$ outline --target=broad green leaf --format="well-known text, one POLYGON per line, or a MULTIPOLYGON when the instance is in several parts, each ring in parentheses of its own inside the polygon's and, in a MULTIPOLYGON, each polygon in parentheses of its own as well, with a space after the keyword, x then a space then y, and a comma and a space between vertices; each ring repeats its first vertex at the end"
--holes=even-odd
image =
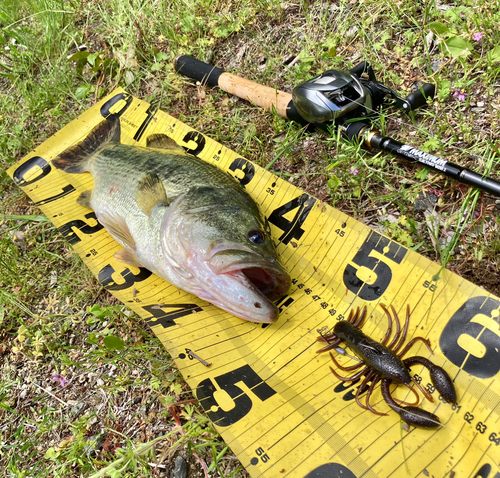
POLYGON ((76 61, 83 59, 86 59, 90 54, 90 52, 86 51, 81 51, 76 53, 69 58, 67 60, 71 62, 76 61))
POLYGON ((124 341, 120 338, 115 336, 109 335, 111 336, 106 336, 104 339, 104 344, 108 349, 113 350, 124 350, 126 345, 124 341))
POLYGON ((438 96, 440 100, 442 100, 446 99, 449 95, 451 91, 451 82, 448 80, 443 80, 438 83, 438 96))
POLYGON ((332 175, 328 181, 328 186, 331 190, 335 192, 341 183, 340 179, 335 175, 332 175))
POLYGON ((87 62, 92 66, 94 66, 95 63, 98 58, 100 59, 103 54, 102 52, 95 52, 97 53, 92 53, 87 56, 87 62))
POLYGON ((459 6, 457 7, 448 9, 443 12, 443 16, 449 19, 451 23, 456 23, 461 24, 463 21, 461 17, 463 15, 467 15, 470 9, 469 9, 465 6, 459 6))
POLYGON ((488 51, 487 57, 489 61, 494 62, 500 62, 500 45, 498 45, 494 48, 489 53, 488 51))
POLYGON ((93 308, 87 308, 87 312, 89 312, 96 317, 101 318, 106 316, 106 310, 101 308, 98 304, 95 304, 91 307, 93 308))
POLYGON ((134 81, 135 77, 134 73, 130 70, 126 70, 124 74, 124 77, 126 85, 129 85, 134 81))
POLYGON ((159 399, 160 403, 166 408, 168 408, 169 405, 171 405, 177 401, 175 397, 170 395, 163 395, 159 397, 159 399))
POLYGON ((48 460, 54 460, 57 458, 57 454, 54 448, 53 447, 49 447, 51 448, 48 448, 45 454, 44 458, 48 460))
POLYGON ((167 53, 163 52, 159 52, 155 57, 158 62, 166 60, 169 58, 167 53))
POLYGON ((83 99, 87 97, 90 91, 91 87, 90 85, 84 85, 79 87, 78 87, 76 91, 75 92, 75 97, 78 99, 83 99))
POLYGON ((435 150, 439 149, 440 145, 440 141, 436 138, 432 137, 423 144, 423 148, 422 149, 426 152, 434 151, 435 150))
POLYGON ((170 386, 170 391, 177 395, 179 395, 181 392, 182 394, 182 386, 178 383, 172 383, 170 386))
POLYGON ((440 35, 449 31, 449 28, 444 24, 440 22, 436 21, 437 22, 431 22, 428 26, 433 33, 440 35))
POLYGON ((456 36, 448 39, 444 42, 446 51, 454 58, 467 55, 473 48, 471 43, 465 39, 461 37, 456 36))

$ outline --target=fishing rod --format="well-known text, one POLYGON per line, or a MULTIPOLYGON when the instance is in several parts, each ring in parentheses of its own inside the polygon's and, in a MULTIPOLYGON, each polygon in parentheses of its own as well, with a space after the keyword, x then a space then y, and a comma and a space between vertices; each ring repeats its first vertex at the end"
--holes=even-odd
POLYGON ((382 106, 391 106, 410 112, 426 104, 428 99, 433 99, 436 88, 431 84, 425 84, 404 99, 393 90, 378 81, 372 68, 367 62, 362 62, 350 70, 329 70, 295 87, 291 94, 274 89, 237 76, 187 55, 181 55, 174 61, 174 68, 178 73, 212 87, 216 86, 228 93, 235 95, 267 110, 276 112, 281 117, 328 131, 328 126, 335 125, 351 141, 361 144, 369 149, 380 150, 432 169, 455 180, 496 196, 500 197, 500 182, 381 134, 370 126, 370 118, 379 112, 382 106))

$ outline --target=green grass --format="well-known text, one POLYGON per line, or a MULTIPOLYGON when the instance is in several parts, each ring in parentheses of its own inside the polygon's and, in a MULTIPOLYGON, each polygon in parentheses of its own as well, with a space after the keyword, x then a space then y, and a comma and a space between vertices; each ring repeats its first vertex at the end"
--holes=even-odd
MULTIPOLYGON (((444 10, 437 2, 351 2, 205 1, 103 0, 3 0, 0 5, 0 160, 2 172, 114 88, 121 85, 135 95, 158 106, 193 127, 338 208, 498 294, 499 209, 491 196, 469 192, 467 187, 423 169, 419 169, 384 154, 372 154, 336 135, 313 134, 216 89, 199 86, 173 72, 172 61, 180 54, 189 54, 239 75, 285 91, 329 68, 349 69, 363 59, 371 62, 381 81, 406 96, 418 81, 436 83, 439 92, 433 104, 409 116, 388 108, 373 124, 388 135, 499 180, 500 64, 500 7, 484 0, 459 2, 444 10), (435 211, 416 211, 414 205, 418 194, 432 195, 436 201, 435 211), (477 42, 473 35, 484 34, 477 42)), ((180 452, 201 472, 195 453, 206 461, 210 476, 247 476, 196 404, 179 405, 183 435, 168 411, 169 404, 193 398, 168 354, 144 323, 106 293, 54 228, 3 172, 0 181, 2 212, 0 216, 0 468, 3 476, 57 477, 90 476, 168 476, 173 457, 180 452), (63 388, 55 375, 66 377, 71 383, 63 388)))

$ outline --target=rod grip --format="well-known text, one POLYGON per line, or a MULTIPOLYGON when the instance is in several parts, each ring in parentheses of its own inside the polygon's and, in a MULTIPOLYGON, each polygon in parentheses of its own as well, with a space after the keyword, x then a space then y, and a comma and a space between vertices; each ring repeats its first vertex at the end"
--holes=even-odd
POLYGON ((211 86, 217 86, 226 92, 250 102, 269 111, 276 111, 279 116, 289 119, 297 120, 295 117, 290 118, 287 114, 287 110, 291 111, 289 106, 292 101, 292 95, 270 87, 264 86, 254 82, 223 71, 223 70, 186 55, 181 55, 174 62, 174 69, 185 76, 211 86))
POLYGON ((290 119, 287 114, 287 109, 292 99, 292 95, 270 87, 265 86, 229 73, 225 73, 219 77, 219 87, 223 90, 238 97, 250 102, 255 105, 263 108, 269 111, 276 111, 279 116, 290 119))
POLYGON ((187 77, 200 82, 209 86, 219 86, 219 78, 224 72, 223 70, 214 66, 187 55, 181 55, 175 59, 174 64, 175 71, 187 77))

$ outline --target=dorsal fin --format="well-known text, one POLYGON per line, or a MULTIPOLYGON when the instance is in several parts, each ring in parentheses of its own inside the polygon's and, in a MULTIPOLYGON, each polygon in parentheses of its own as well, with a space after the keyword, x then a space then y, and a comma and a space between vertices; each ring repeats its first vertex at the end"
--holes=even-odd
POLYGON ((161 205, 168 206, 168 200, 164 185, 158 175, 153 173, 148 173, 139 181, 135 196, 138 205, 145 214, 149 216, 153 207, 161 205))
POLYGON ((68 173, 77 174, 88 170, 87 164, 91 157, 109 144, 119 142, 120 138, 120 124, 119 120, 110 121, 105 120, 92 129, 85 139, 65 150, 56 158, 51 162, 55 167, 68 173))
POLYGON ((163 149, 174 150, 179 150, 184 152, 184 149, 176 143, 173 139, 168 136, 164 134, 152 134, 147 139, 147 148, 163 149))

